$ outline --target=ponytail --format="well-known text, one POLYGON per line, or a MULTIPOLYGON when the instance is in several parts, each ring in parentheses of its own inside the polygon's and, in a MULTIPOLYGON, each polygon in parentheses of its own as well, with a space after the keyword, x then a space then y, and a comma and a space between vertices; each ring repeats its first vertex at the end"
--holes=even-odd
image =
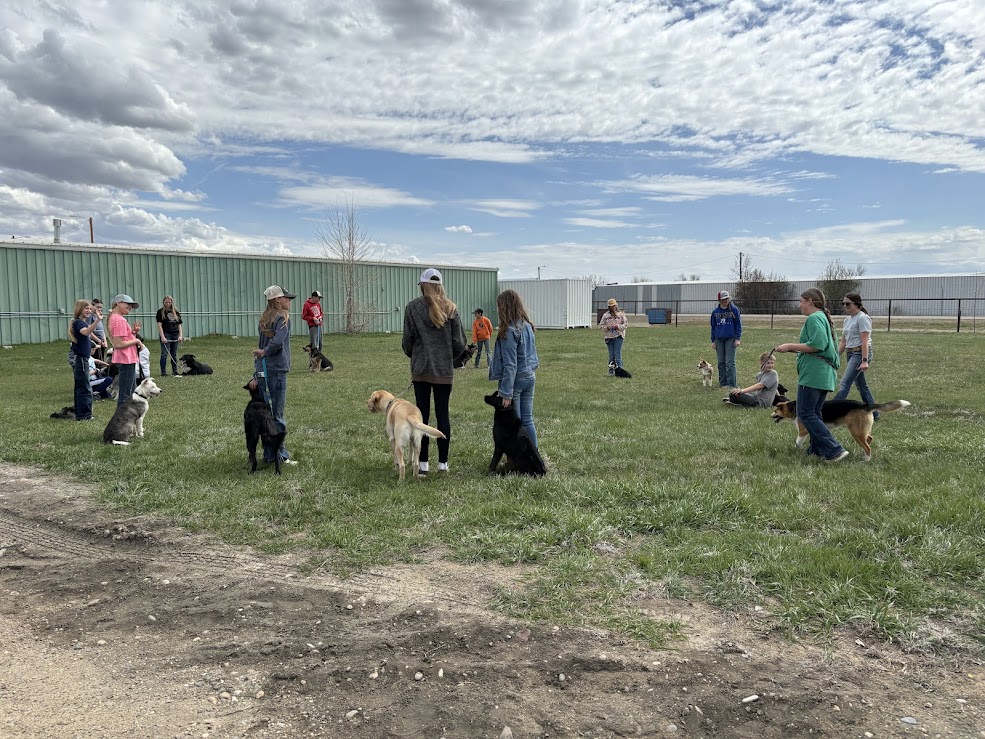
POLYGON ((819 310, 823 310, 828 323, 831 336, 833 342, 837 342, 832 316, 826 305, 826 299, 822 291, 817 288, 809 288, 802 293, 800 297, 810 302, 819 310))

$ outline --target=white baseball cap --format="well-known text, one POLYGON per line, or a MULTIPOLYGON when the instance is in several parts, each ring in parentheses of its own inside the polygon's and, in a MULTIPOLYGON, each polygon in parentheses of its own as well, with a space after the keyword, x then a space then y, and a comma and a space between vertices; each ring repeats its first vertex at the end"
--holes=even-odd
POLYGON ((443 284, 442 275, 437 269, 429 268, 422 273, 420 280, 420 284, 436 284, 440 285, 443 284))
POLYGON ((274 285, 269 287, 264 291, 264 295, 267 300, 270 300, 281 297, 285 297, 292 299, 296 297, 296 295, 286 291, 280 285, 274 285))
POLYGON ((316 290, 312 292, 311 297, 316 297, 321 298, 324 296, 323 295, 320 291, 316 290))

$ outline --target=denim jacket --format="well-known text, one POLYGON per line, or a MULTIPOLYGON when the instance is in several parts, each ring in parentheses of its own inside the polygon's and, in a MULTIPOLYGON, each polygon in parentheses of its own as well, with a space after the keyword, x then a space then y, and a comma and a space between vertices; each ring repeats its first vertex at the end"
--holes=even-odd
POLYGON ((499 380, 499 396, 512 398, 516 378, 527 379, 535 377, 535 371, 539 366, 539 360, 537 355, 533 327, 527 322, 510 324, 504 338, 497 338, 489 373, 489 380, 499 380))

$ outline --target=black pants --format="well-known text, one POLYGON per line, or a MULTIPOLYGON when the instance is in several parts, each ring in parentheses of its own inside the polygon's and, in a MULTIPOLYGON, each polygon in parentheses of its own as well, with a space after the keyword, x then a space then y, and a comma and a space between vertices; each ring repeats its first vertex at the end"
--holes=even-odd
MULTIPOLYGON (((449 404, 452 388, 452 384, 436 384, 420 381, 413 381, 417 408, 421 411, 424 423, 430 425, 431 394, 433 390, 436 421, 435 427, 444 433, 446 438, 437 440, 439 463, 447 463, 448 459, 451 433, 449 410, 449 404)), ((422 439, 420 457, 420 462, 427 462, 429 458, 429 447, 430 437, 425 435, 422 439)))
POLYGON ((729 395, 729 400, 734 404, 753 407, 758 405, 758 400, 756 395, 751 393, 734 393, 729 395))

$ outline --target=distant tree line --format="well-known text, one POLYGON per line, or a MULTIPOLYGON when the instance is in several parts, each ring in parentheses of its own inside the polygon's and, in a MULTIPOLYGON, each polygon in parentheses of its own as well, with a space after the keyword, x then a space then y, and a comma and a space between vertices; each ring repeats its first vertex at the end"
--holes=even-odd
MULTIPOLYGON (((755 314, 789 314, 798 312, 798 296, 793 284, 783 276, 772 272, 766 273, 755 267, 747 258, 740 274, 738 256, 733 269, 735 284, 732 297, 744 313, 755 314)), ((816 285, 825 295, 829 311, 833 314, 842 312, 841 299, 845 294, 858 291, 860 278, 866 270, 860 265, 853 268, 844 266, 838 258, 827 265, 817 280, 816 285)))

